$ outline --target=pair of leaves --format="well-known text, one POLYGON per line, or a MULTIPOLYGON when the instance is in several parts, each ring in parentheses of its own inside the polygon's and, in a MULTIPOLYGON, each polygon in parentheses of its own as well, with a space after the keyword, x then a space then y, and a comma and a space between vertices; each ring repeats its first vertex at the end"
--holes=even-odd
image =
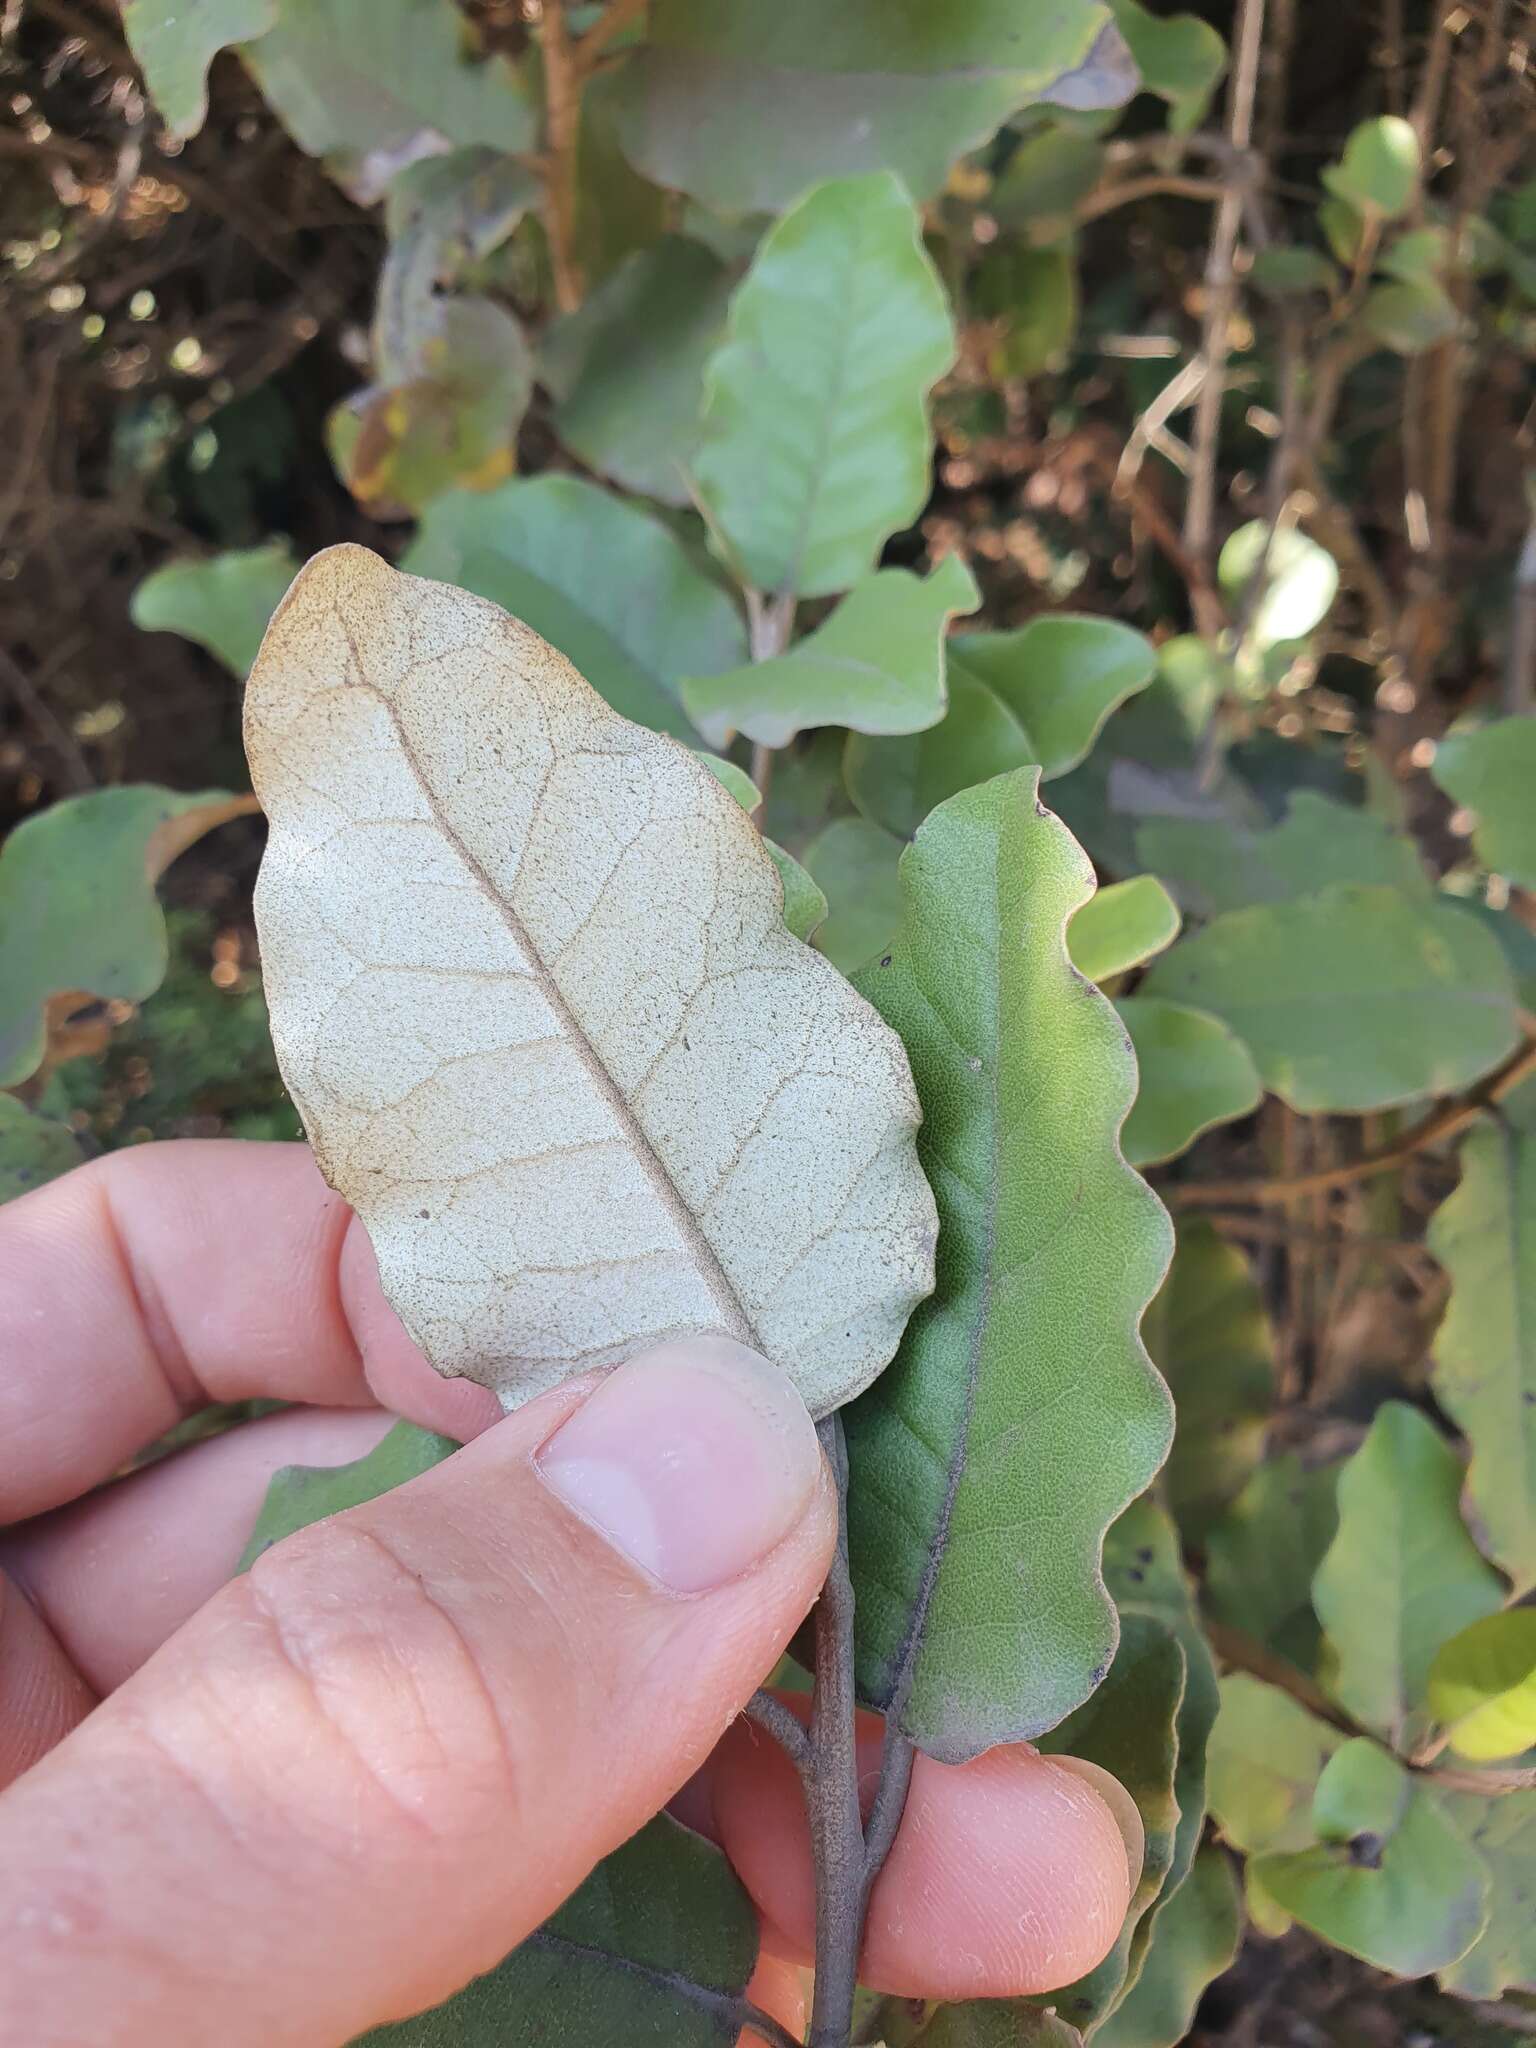
POLYGON ((921 198, 938 189, 956 157, 985 141, 1009 114, 1029 102, 1048 101, 1084 110, 1118 106, 1135 90, 1136 73, 1107 6, 1088 0, 952 0, 941 10, 894 16, 879 0, 850 0, 832 16, 815 0, 793 0, 766 11, 749 0, 657 0, 646 45, 627 64, 618 93, 619 133, 629 156, 656 184, 681 189, 726 214, 779 209, 816 180, 891 169, 921 198))
POLYGON ((932 1275, 933 1208, 912 1144, 918 1108, 901 1045, 836 973, 784 930, 780 882, 744 812, 687 749, 619 718, 538 635, 477 598, 392 571, 360 548, 336 548, 309 564, 272 623, 247 694, 247 750, 272 827, 256 900, 275 1046, 322 1169, 365 1219, 394 1306, 438 1369, 483 1380, 512 1406, 576 1371, 617 1361, 665 1334, 722 1328, 782 1363, 818 1413, 845 1400, 883 1367, 932 1275))

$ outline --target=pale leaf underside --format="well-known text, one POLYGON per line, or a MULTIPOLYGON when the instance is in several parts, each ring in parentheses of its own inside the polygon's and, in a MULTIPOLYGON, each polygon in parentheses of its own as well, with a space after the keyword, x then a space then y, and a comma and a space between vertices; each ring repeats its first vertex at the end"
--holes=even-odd
POLYGON ((817 1413, 846 1400, 886 1364, 912 1307, 931 1287, 934 1213, 913 1146, 918 1109, 902 1045, 832 968, 784 930, 780 881, 746 815, 684 747, 616 715, 555 650, 492 604, 392 570, 364 550, 342 546, 311 563, 272 623, 247 694, 247 748, 272 831, 256 899, 275 1046, 323 1172, 363 1216, 390 1300, 435 1366, 491 1385, 510 1408, 577 1371, 606 1366, 671 1335, 722 1329, 780 1361, 817 1413))

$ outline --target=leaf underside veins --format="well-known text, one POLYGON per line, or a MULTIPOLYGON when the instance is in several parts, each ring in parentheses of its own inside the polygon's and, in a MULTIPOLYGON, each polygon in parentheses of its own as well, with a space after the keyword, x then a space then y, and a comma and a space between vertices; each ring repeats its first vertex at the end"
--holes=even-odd
POLYGON ((247 696, 247 752, 273 828, 256 900, 278 1055, 323 1170, 365 1220, 392 1303, 437 1368, 491 1384, 510 1408, 568 1376, 686 1331, 724 1330, 780 1361, 817 1413, 844 1401, 884 1365, 930 1279, 934 1219, 912 1142, 918 1110, 901 1045, 833 969, 783 929, 781 883, 751 823, 686 747, 622 719, 539 637, 485 601, 393 571, 363 550, 341 547, 315 559, 273 621, 247 696))

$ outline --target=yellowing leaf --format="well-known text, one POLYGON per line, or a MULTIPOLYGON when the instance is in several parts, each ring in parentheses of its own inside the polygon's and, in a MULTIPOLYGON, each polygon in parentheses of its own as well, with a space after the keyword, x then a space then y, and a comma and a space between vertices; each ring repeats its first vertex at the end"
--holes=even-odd
POLYGON ((1536 1744, 1536 1608, 1515 1608, 1479 1619, 1441 1646, 1430 1669, 1427 1696, 1430 1710, 1449 1731, 1449 1746, 1459 1755, 1475 1761, 1492 1761, 1516 1756, 1536 1744))
POLYGON ((565 1378, 682 1331, 722 1330, 778 1359, 819 1413, 851 1397, 888 1362, 912 1307, 931 1288, 935 1210, 914 1154, 917 1101, 901 1044, 834 970, 784 929, 777 874, 746 814, 687 748, 616 715, 553 648, 483 599, 393 571, 363 549, 336 547, 303 571, 271 626, 247 691, 247 751, 272 828, 256 901, 275 1047, 324 1173, 365 1220, 391 1301, 438 1370, 491 1385, 510 1408, 565 1378))

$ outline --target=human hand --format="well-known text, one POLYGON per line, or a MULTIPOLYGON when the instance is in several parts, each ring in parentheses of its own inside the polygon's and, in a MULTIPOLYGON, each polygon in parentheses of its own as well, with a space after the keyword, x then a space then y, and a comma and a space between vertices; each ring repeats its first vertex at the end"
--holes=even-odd
MULTIPOLYGON (((813 1926, 810 1859, 797 1779, 786 1757, 739 1714, 814 1599, 834 1543, 835 1503, 808 1419, 787 1381, 738 1347, 673 1347, 601 1380, 574 1382, 504 1419, 490 1394, 431 1372, 384 1301, 364 1233, 300 1148, 211 1141, 114 1153, 0 1211, 0 1752, 0 2038, 32 2048, 163 2048, 217 2036, 222 2048, 336 2048, 369 2026, 437 2004, 540 1924, 598 1861, 666 1803, 724 1846, 759 1908, 766 1939, 753 1997, 791 2026, 813 1926), (468 1440, 465 1450, 405 1488, 290 1538, 229 1584, 274 1469, 362 1456, 394 1414, 468 1440), (137 1450, 201 1404, 266 1396, 300 1404, 103 1487, 137 1450)), ((886 1991, 951 1999, 1052 1989, 1095 1965, 1117 1936, 1142 1849, 1135 1805, 1098 1768, 1014 1747, 954 1769, 918 1759, 904 1825, 874 1894, 861 1976, 886 1991)))

